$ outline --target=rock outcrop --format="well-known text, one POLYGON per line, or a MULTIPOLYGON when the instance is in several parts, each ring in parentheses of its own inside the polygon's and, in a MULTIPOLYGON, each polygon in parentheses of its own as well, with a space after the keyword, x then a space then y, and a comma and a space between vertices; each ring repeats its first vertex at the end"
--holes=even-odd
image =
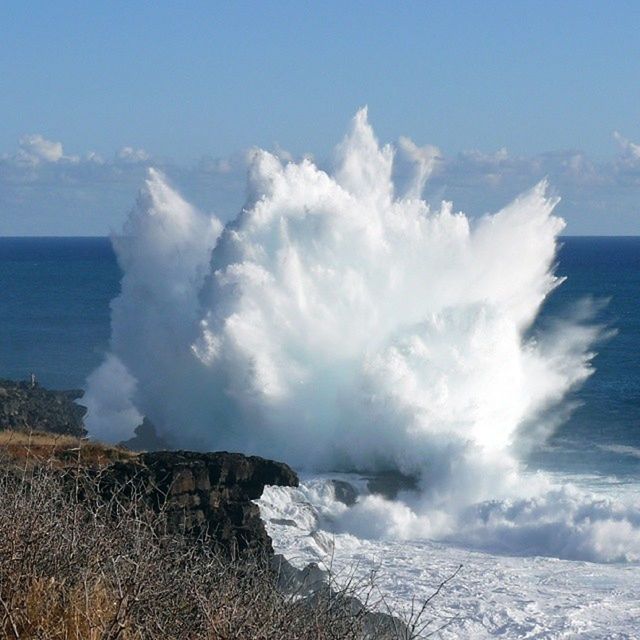
POLYGON ((38 431, 83 437, 86 433, 83 422, 83 418, 86 412, 86 408, 73 402, 82 397, 83 391, 79 390, 61 391, 52 391, 45 389, 34 382, 16 382, 8 380, 0 380, 0 430, 10 429, 16 431, 38 431))
POLYGON ((139 495, 155 509, 164 509, 169 527, 173 531, 196 536, 207 532, 214 544, 230 554, 248 551, 272 553, 271 541, 260 517, 259 507, 251 501, 260 497, 266 485, 298 486, 298 477, 288 465, 258 457, 226 452, 204 453, 181 451, 145 452, 131 460, 118 461, 101 471, 101 491, 109 493, 118 491, 125 495, 139 495))
POLYGON ((414 492, 418 490, 418 478, 406 475, 396 471, 391 471, 387 472, 382 472, 368 477, 367 484, 367 489, 372 493, 379 494, 390 500, 394 500, 401 491, 412 491, 414 492))
MULTIPOLYGON (((414 637, 406 623, 392 614, 369 609, 354 592, 345 592, 343 587, 334 584, 328 571, 322 569, 315 563, 310 563, 302 569, 297 569, 283 555, 277 554, 271 560, 271 566, 276 575, 278 589, 283 593, 293 596, 310 607, 326 606, 326 602, 332 602, 332 606, 341 606, 349 615, 360 619, 362 624, 362 640, 409 640, 414 637)), ((362 594, 367 601, 372 593, 366 591, 362 594)))
POLYGON ((119 445, 124 447, 133 451, 156 451, 167 450, 171 448, 168 442, 158 435, 156 428, 149 418, 144 417, 143 422, 135 428, 135 435, 131 438, 125 441, 120 442, 119 445))
MULTIPOLYGON (((294 471, 285 464, 258 457, 226 452, 204 453, 181 451, 148 451, 136 455, 117 448, 101 447, 94 464, 81 453, 93 443, 78 441, 68 456, 64 445, 53 440, 50 454, 61 469, 68 465, 71 471, 78 464, 97 481, 99 490, 108 497, 116 492, 123 497, 139 497, 155 509, 163 509, 167 517, 167 523, 172 531, 196 536, 207 533, 213 543, 230 553, 248 551, 272 553, 272 547, 257 506, 252 501, 260 497, 266 485, 298 486, 298 478, 294 471), (109 450, 113 455, 109 462, 109 450)), ((83 396, 83 391, 51 391, 39 386, 36 382, 17 382, 0 379, 0 430, 66 435, 84 438, 87 433, 82 422, 87 409, 73 401, 83 396)), ((166 444, 157 438, 152 424, 146 420, 137 431, 137 438, 126 444, 159 447, 166 444)), ((34 458, 30 439, 28 455, 34 458)), ((21 445, 17 442, 12 444, 14 449, 21 445)))

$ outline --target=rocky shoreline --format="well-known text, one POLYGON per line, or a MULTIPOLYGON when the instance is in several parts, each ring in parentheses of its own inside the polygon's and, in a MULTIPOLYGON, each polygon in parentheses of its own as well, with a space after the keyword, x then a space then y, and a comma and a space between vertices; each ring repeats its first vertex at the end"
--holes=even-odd
MULTIPOLYGON (((92 499, 98 498, 106 504, 115 503, 121 506, 131 502, 162 515, 165 533, 201 544, 203 540, 216 552, 230 558, 265 558, 275 575, 277 588, 289 597, 306 602, 312 607, 338 599, 349 615, 360 620, 362 628, 361 638, 409 638, 405 625, 394 616, 369 611, 354 594, 345 595, 334 590, 330 576, 312 564, 301 570, 294 568, 284 557, 275 555, 257 503, 267 485, 298 487, 298 475, 287 464, 259 457, 227 452, 153 451, 134 452, 123 447, 111 447, 87 440, 83 420, 86 409, 74 402, 82 396, 82 391, 49 391, 36 383, 0 380, 0 433, 5 432, 3 465, 8 465, 18 452, 20 464, 52 465, 63 482, 75 488, 75 500, 78 496, 77 478, 81 478, 82 490, 92 499)), ((344 499, 354 501, 356 497, 350 493, 344 499)))
POLYGON ((83 419, 87 411, 86 407, 76 403, 85 393, 81 390, 54 391, 42 388, 33 377, 31 381, 14 381, 0 378, 0 430, 27 431, 36 431, 79 437, 87 436, 87 432, 84 426, 83 419))
MULTIPOLYGON (((106 494, 118 492, 123 496, 134 494, 152 508, 166 511, 168 527, 174 532, 196 537, 206 534, 213 543, 229 554, 247 550, 272 554, 271 542, 260 516, 259 508, 253 501, 260 497, 266 485, 298 486, 298 476, 288 465, 259 457, 227 452, 208 453, 166 450, 141 452, 124 459, 116 455, 105 463, 104 455, 98 472, 93 469, 100 492, 106 494)), ((84 438, 87 433, 83 421, 87 409, 76 402, 83 394, 81 390, 55 391, 46 389, 33 380, 16 382, 2 379, 0 383, 0 431, 46 434, 84 438)), ((59 445, 53 455, 60 456, 64 446, 59 445)), ((145 420, 148 430, 154 428, 145 420)), ((77 463, 71 456, 69 464, 77 463)))
POLYGON ((288 465, 258 457, 226 452, 202 453, 187 451, 159 451, 139 454, 128 461, 117 461, 101 470, 99 477, 100 491, 109 494, 119 491, 127 495, 135 494, 153 509, 166 511, 168 530, 197 538, 205 534, 219 549, 230 555, 247 551, 272 554, 271 540, 260 517, 259 507, 253 502, 261 496, 266 485, 298 486, 298 476, 288 465))

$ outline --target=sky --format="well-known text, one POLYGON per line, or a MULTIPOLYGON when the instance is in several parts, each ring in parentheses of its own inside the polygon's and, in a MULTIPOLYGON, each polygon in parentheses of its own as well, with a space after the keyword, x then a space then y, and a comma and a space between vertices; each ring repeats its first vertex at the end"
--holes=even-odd
POLYGON ((446 198, 474 216, 496 209, 545 175, 562 200, 558 210, 568 221, 568 234, 640 234, 640 2, 545 1, 359 2, 327 0, 321 3, 280 1, 250 2, 16 2, 9 0, 0 4, 0 235, 102 235, 119 228, 134 201, 148 166, 158 166, 196 205, 228 218, 243 205, 247 150, 255 146, 286 151, 295 158, 308 153, 327 165, 357 108, 368 104, 370 119, 381 142, 395 142, 402 136, 440 148, 442 162, 424 196, 430 199, 446 198))

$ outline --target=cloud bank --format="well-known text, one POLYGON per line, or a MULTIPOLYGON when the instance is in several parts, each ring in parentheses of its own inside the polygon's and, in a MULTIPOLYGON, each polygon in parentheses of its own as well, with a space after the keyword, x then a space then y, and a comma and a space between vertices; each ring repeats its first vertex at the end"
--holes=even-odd
POLYGON ((124 146, 108 158, 91 151, 81 155, 67 155, 61 142, 53 141, 39 134, 31 134, 21 138, 17 151, 0 155, 0 235, 107 235, 122 227, 150 166, 160 167, 204 209, 227 218, 238 211, 244 201, 247 165, 244 154, 224 159, 202 158, 187 166, 180 166, 154 156, 145 150, 131 146, 124 146))
MULTIPOLYGON (((203 157, 188 165, 179 165, 128 144, 106 159, 91 151, 78 155, 66 154, 62 142, 50 140, 40 134, 29 134, 20 139, 17 150, 0 156, 0 234, 105 235, 121 226, 150 165, 160 168, 203 210, 214 212, 220 219, 227 220, 236 215, 246 199, 245 184, 251 153, 241 152, 230 158, 203 157)), ((491 153, 469 150, 448 156, 432 146, 421 147, 403 136, 398 141, 394 180, 398 187, 419 195, 429 177, 429 201, 436 205, 441 199, 450 200, 473 217, 496 209, 532 184, 546 178, 563 197, 558 211, 568 222, 568 234, 640 234, 640 145, 614 131, 615 155, 607 161, 595 161, 579 150, 552 151, 532 156, 512 155, 505 147, 491 153), (416 163, 422 168, 417 174, 412 170, 416 163)), ((295 160, 294 155, 276 146, 273 153, 285 161, 295 160)))

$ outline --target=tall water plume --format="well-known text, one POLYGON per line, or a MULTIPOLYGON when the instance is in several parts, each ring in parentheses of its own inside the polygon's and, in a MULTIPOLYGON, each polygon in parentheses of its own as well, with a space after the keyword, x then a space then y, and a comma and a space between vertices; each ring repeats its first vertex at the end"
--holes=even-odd
POLYGON ((113 241, 124 274, 121 293, 112 305, 111 355, 88 380, 89 427, 96 436, 117 440, 133 430, 142 413, 149 416, 167 439, 183 447, 232 449, 272 456, 309 468, 394 469, 419 476, 436 504, 455 498, 467 503, 490 496, 518 471, 512 448, 524 428, 535 429, 536 418, 560 404, 568 391, 588 377, 596 329, 580 322, 533 335, 532 325, 546 296, 561 282, 553 273, 558 236, 565 223, 552 213, 557 200, 546 195, 547 184, 540 183, 495 214, 472 221, 445 202, 435 210, 420 198, 424 183, 437 162, 438 150, 403 139, 398 148, 378 145, 364 109, 356 114, 350 132, 336 150, 335 170, 326 174, 309 159, 288 163, 263 150, 253 151, 249 171, 249 202, 227 226, 193 209, 153 170, 122 234, 113 241))

